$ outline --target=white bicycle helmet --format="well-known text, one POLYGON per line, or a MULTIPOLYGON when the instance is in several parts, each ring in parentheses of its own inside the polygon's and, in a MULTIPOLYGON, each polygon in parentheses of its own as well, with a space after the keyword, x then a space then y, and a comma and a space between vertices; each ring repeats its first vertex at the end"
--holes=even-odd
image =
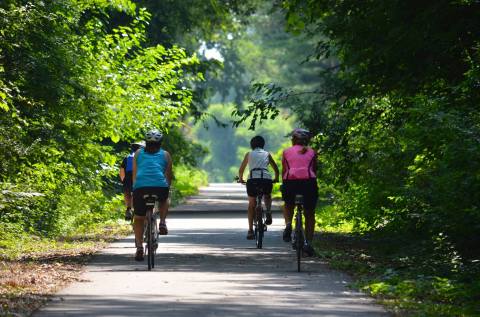
POLYGON ((145 141, 141 140, 143 141, 136 141, 130 144, 131 146, 135 146, 139 148, 140 147, 145 147, 145 141))
POLYGON ((150 130, 152 131, 148 131, 145 136, 145 141, 148 142, 161 142, 163 138, 163 134, 160 131, 156 130, 150 130))

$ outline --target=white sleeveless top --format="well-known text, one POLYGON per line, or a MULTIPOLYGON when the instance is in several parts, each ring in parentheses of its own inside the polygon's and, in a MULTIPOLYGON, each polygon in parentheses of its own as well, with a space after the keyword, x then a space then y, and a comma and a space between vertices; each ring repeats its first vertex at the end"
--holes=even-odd
POLYGON ((248 158, 248 163, 250 172, 249 173, 249 179, 256 179, 260 178, 267 179, 272 179, 272 177, 268 170, 269 160, 269 152, 266 151, 260 148, 256 148, 250 152, 248 158))

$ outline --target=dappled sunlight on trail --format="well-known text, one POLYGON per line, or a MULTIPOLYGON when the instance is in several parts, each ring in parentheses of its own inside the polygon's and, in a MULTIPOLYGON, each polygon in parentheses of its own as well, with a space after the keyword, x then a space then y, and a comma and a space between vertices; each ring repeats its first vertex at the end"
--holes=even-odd
MULTIPOLYGON (((154 270, 148 271, 144 262, 135 262, 133 258, 134 248, 133 236, 114 243, 111 247, 95 257, 84 276, 87 282, 75 284, 64 290, 54 302, 36 316, 148 316, 160 314, 166 316, 310 316, 386 316, 384 310, 362 294, 352 291, 345 287, 348 282, 348 276, 330 271, 318 258, 304 258, 303 272, 297 273, 295 255, 289 243, 284 243, 281 238, 283 223, 279 209, 274 212, 273 224, 266 232, 263 249, 257 249, 254 242, 245 239, 247 229, 246 212, 231 210, 216 212, 186 211, 178 208, 168 217, 169 235, 161 236, 154 270)), ((211 202, 206 200, 202 208, 208 209, 211 202)))

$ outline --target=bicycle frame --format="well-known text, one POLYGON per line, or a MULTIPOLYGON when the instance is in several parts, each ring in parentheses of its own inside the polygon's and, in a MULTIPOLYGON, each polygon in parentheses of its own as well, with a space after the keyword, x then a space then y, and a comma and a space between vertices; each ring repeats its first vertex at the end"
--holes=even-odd
POLYGON ((262 199, 264 195, 263 192, 262 188, 258 187, 256 189, 257 194, 256 198, 256 202, 254 218, 254 230, 257 248, 261 249, 263 246, 263 242, 264 232, 266 231, 265 218, 265 213, 262 207, 262 199))
MULTIPOLYGON (((265 213, 262 207, 262 200, 264 196, 263 189, 262 187, 256 187, 255 190, 257 192, 256 199, 256 203, 253 222, 254 228, 254 234, 256 242, 256 245, 259 249, 263 247, 263 240, 264 232, 267 231, 267 227, 265 223, 265 213)), ((246 185, 246 182, 240 182, 238 177, 234 177, 236 181, 242 183, 240 184, 246 185)))
POLYGON ((155 195, 145 195, 143 197, 146 201, 147 210, 146 215, 146 220, 144 223, 144 242, 146 242, 145 248, 145 252, 147 259, 148 271, 155 267, 155 257, 156 251, 158 247, 158 237, 159 233, 157 224, 157 220, 159 217, 158 208, 156 208, 158 201, 158 197, 155 195))

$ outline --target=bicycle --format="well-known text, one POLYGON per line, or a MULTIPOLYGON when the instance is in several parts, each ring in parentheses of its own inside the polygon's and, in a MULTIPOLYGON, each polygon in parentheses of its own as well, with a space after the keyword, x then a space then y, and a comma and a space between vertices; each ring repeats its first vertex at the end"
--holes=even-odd
POLYGON ((263 242, 264 232, 267 231, 267 225, 265 224, 266 216, 264 210, 262 206, 263 192, 263 188, 260 186, 256 186, 255 190, 257 194, 256 197, 256 204, 254 218, 254 232, 256 243, 257 248, 261 249, 263 246, 263 242))
POLYGON ((295 223, 296 221, 295 227, 293 241, 292 245, 296 251, 297 261, 297 269, 299 273, 301 270, 301 262, 302 252, 305 245, 305 234, 302 223, 303 223, 303 209, 304 199, 303 195, 295 195, 295 204, 296 208, 295 217, 295 223))
POLYGON ((143 231, 145 246, 145 253, 147 257, 147 263, 149 272, 155 265, 155 257, 156 251, 158 247, 158 241, 159 231, 157 221, 159 218, 159 213, 157 208, 155 208, 158 199, 158 195, 149 194, 142 196, 145 200, 147 209, 146 212, 146 221, 144 224, 144 233, 143 231))
MULTIPOLYGON (((262 206, 262 202, 264 194, 262 186, 255 186, 255 192, 257 193, 256 198, 256 204, 254 216, 254 223, 253 221, 254 229, 254 235, 256 243, 257 248, 260 249, 263 247, 263 242, 264 232, 267 231, 266 218, 265 212, 262 206)), ((237 177, 234 179, 238 182, 240 182, 239 178, 237 177)), ((241 182, 244 186, 247 182, 241 182)))

